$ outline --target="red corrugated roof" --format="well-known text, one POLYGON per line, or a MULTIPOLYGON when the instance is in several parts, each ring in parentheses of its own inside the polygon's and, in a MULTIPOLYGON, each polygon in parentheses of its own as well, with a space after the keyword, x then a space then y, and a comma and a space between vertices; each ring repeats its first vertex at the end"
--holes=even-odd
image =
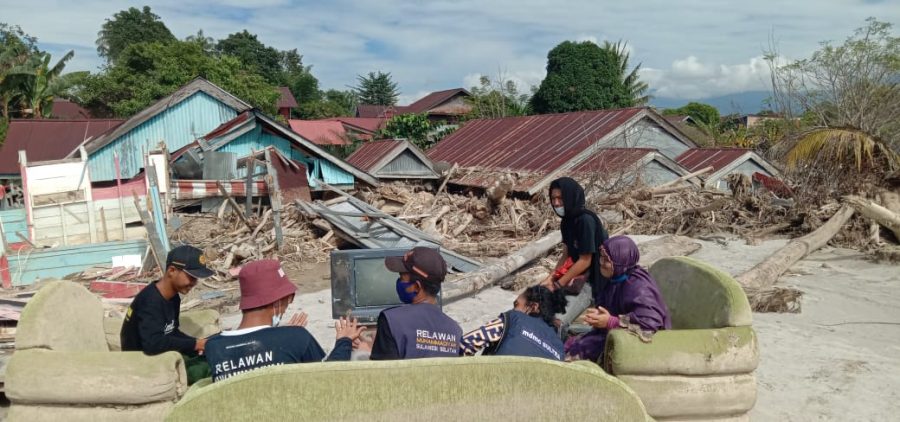
POLYGON ((554 170, 568 161, 606 135, 643 111, 643 107, 613 110, 594 111, 470 121, 428 151, 429 157, 434 161, 445 161, 465 167, 475 167, 544 173, 554 170))
POLYGON ((359 104, 357 107, 357 113, 356 117, 363 118, 385 118, 389 109, 392 109, 392 114, 397 115, 409 113, 411 112, 407 106, 389 106, 365 104, 359 104))
POLYGON ((325 120, 338 121, 359 131, 365 132, 369 132, 373 134, 385 126, 387 119, 383 118, 373 118, 351 117, 336 117, 325 120))
POLYGON ((0 150, 0 174, 19 174, 18 150, 25 150, 28 161, 43 161, 63 159, 83 142, 89 138, 95 137, 121 124, 124 120, 112 119, 74 120, 44 119, 25 120, 12 119, 10 123, 7 135, 0 150))
POLYGON ((52 104, 51 116, 55 119, 77 120, 88 119, 92 118, 89 112, 79 105, 70 101, 62 99, 54 99, 52 104))
POLYGON ((222 124, 208 133, 203 137, 206 140, 211 140, 227 133, 237 126, 247 121, 252 117, 250 111, 245 111, 238 115, 232 119, 222 124))
POLYGON ((656 152, 657 150, 650 148, 608 148, 600 150, 589 158, 573 168, 572 173, 603 172, 614 172, 627 170, 649 154, 656 152))
POLYGON ((691 172, 697 171, 709 166, 713 166, 713 171, 707 174, 715 173, 736 160, 751 150, 742 148, 695 148, 684 152, 676 158, 676 162, 691 172))
POLYGON ((408 112, 413 113, 423 113, 451 99, 460 93, 469 96, 469 92, 461 88, 455 88, 455 89, 433 92, 420 99, 406 107, 408 112))
POLYGON ((298 104, 292 93, 288 87, 284 86, 278 88, 280 93, 280 97, 277 103, 277 108, 297 108, 298 104))
POLYGON ((351 156, 347 158, 347 162, 356 167, 368 172, 375 170, 373 167, 399 145, 403 141, 395 140, 383 140, 364 143, 361 147, 356 150, 351 156))
POLYGON ((347 134, 343 125, 340 121, 322 120, 290 120, 289 123, 292 130, 306 139, 318 145, 346 145, 350 143, 347 138, 347 134))

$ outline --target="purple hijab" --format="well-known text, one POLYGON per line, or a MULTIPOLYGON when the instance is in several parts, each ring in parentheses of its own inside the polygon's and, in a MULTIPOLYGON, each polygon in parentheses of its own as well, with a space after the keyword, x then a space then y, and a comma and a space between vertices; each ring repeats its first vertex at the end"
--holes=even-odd
MULTIPOLYGON (((611 315, 621 318, 627 316, 629 323, 639 325, 643 331, 654 332, 664 329, 672 329, 668 310, 657 284, 650 274, 638 264, 640 257, 639 249, 632 239, 626 236, 615 236, 603 243, 602 247, 606 252, 614 266, 613 276, 603 289, 594 293, 595 306, 601 306, 609 311, 611 315)), ((566 344, 566 355, 597 361, 603 352, 607 329, 594 329, 579 337, 571 339, 566 344)))

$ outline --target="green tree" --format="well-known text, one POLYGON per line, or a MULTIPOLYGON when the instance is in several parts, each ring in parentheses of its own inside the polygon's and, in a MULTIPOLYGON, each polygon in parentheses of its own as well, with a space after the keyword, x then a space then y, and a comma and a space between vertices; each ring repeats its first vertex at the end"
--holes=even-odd
POLYGON ((625 85, 621 64, 623 59, 610 49, 605 49, 592 42, 579 42, 566 41, 554 47, 548 54, 547 74, 532 98, 531 103, 535 112, 540 114, 630 107, 635 105, 634 91, 625 85))
POLYGON ((260 75, 247 68, 236 58, 229 56, 216 57, 205 54, 200 43, 177 41, 169 43, 158 42, 135 44, 125 48, 117 61, 102 72, 87 78, 76 95, 98 116, 109 115, 122 117, 131 116, 157 100, 171 93, 197 76, 202 76, 238 97, 267 112, 274 114, 276 101, 279 96, 277 90, 260 75))
POLYGON ((257 35, 249 33, 246 29, 241 32, 234 33, 219 41, 216 45, 216 49, 219 53, 235 57, 247 66, 251 66, 271 84, 283 84, 282 55, 277 49, 265 45, 257 39, 257 35))
POLYGON ((434 142, 429 136, 432 126, 426 114, 405 114, 396 116, 389 120, 381 131, 380 135, 385 138, 402 139, 407 139, 419 148, 426 151, 434 142))
POLYGON ((467 118, 482 118, 489 119, 513 116, 522 116, 527 115, 531 112, 528 95, 519 93, 517 85, 511 80, 505 80, 501 77, 495 82, 486 76, 482 75, 479 81, 481 86, 473 86, 470 90, 471 96, 466 99, 472 107, 467 118))
POLYGON ((352 92, 331 89, 326 91, 318 93, 318 99, 311 101, 300 103, 299 118, 310 120, 337 117, 346 117, 353 116, 356 105, 356 99, 352 92))
POLYGON ((684 115, 689 116, 699 123, 702 123, 709 126, 717 126, 720 122, 720 115, 718 110, 714 107, 710 105, 696 102, 691 102, 678 108, 662 110, 664 115, 684 115))
POLYGON ((396 104, 399 94, 397 83, 393 82, 390 73, 379 72, 370 72, 366 75, 357 75, 358 85, 351 87, 360 104, 368 104, 390 106, 396 104))
POLYGON ((811 168, 845 177, 848 168, 864 176, 891 171, 900 166, 897 150, 900 146, 900 38, 891 34, 892 24, 869 18, 866 26, 858 29, 839 46, 826 42, 808 58, 781 65, 777 61, 777 53, 767 54, 771 68, 775 103, 781 114, 790 117, 799 109, 812 126, 776 146, 776 151, 782 153, 789 168, 811 168))
POLYGON ((78 72, 66 74, 62 74, 66 64, 74 55, 74 51, 70 51, 55 64, 51 66, 51 55, 47 53, 39 53, 32 56, 28 64, 30 71, 28 76, 21 86, 22 114, 36 118, 50 117, 52 110, 53 98, 59 96, 65 96, 75 82, 81 80, 87 72, 78 72))
POLYGON ((110 63, 115 62, 123 51, 129 46, 140 43, 157 42, 165 43, 175 41, 175 37, 160 19, 160 17, 152 12, 149 6, 144 6, 142 10, 133 7, 116 13, 111 19, 107 19, 98 34, 96 42, 98 54, 110 63))
POLYGON ((620 101, 631 101, 631 106, 639 106, 646 105, 651 98, 646 94, 649 88, 647 83, 639 80, 640 63, 629 71, 629 64, 630 54, 627 50, 627 44, 620 41, 614 44, 604 40, 603 49, 612 54, 616 60, 619 77, 627 92, 627 97, 620 101))
POLYGON ((36 39, 23 32, 20 27, 0 23, 0 120, 7 120, 11 113, 10 107, 18 98, 21 94, 21 86, 31 72, 27 64, 31 57, 39 52, 36 47, 36 39))

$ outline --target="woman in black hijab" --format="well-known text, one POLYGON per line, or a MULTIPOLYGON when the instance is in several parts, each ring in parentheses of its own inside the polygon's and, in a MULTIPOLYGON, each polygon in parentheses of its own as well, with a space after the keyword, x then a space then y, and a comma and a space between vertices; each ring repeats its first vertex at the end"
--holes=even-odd
POLYGON ((563 250, 554 272, 541 283, 552 290, 563 289, 578 296, 569 299, 566 313, 560 319, 562 323, 560 329, 563 334, 567 325, 590 305, 592 291, 600 291, 605 283, 600 271, 600 246, 608 239, 608 233, 598 216, 593 212, 585 208, 585 196, 583 188, 572 178, 562 177, 551 182, 549 191, 551 205, 558 216, 562 219, 560 227, 563 246, 563 250), (582 287, 583 283, 590 287, 582 287))

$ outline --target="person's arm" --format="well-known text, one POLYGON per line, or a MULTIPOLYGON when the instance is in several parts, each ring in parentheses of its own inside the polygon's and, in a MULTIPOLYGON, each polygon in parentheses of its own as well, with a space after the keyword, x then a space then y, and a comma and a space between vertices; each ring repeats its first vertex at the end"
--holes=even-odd
POLYGON ((371 360, 392 360, 401 358, 396 342, 392 334, 386 318, 383 312, 378 317, 376 333, 370 357, 371 360))
POLYGON ((336 340, 334 347, 325 360, 326 361, 349 361, 351 357, 352 347, 352 341, 347 337, 343 337, 336 340))
POLYGON ((556 282, 558 285, 564 287, 569 285, 574 278, 584 273, 591 265, 592 255, 590 252, 585 254, 580 254, 578 259, 566 273, 559 278, 556 282))
POLYGON ((466 356, 473 356, 489 345, 494 346, 502 339, 505 327, 504 322, 502 318, 497 318, 478 328, 464 335, 461 340, 460 354, 466 356))
POLYGON ((554 280, 554 273, 563 267, 568 257, 568 250, 566 245, 562 243, 562 251, 554 268, 548 275, 540 284, 545 287, 546 287, 552 291, 559 287, 553 282, 558 282, 558 280, 554 280))
POLYGON ((351 356, 353 342, 359 338, 360 334, 364 331, 364 327, 360 326, 355 318, 348 320, 341 318, 335 322, 336 338, 335 346, 326 360, 329 361, 346 361, 350 360, 351 356))
MULTIPOLYGON (((643 286, 637 288, 636 294, 631 300, 626 303, 626 308, 630 311, 624 314, 632 324, 636 324, 646 331, 650 331, 654 332, 665 328, 665 317, 667 312, 664 305, 657 301, 655 296, 651 290, 643 286)), ((615 325, 618 327, 618 317, 615 325)))
POLYGON ((165 321, 164 314, 162 307, 164 304, 158 303, 148 303, 134 311, 139 319, 138 330, 141 341, 143 352, 149 355, 156 355, 168 351, 176 351, 188 354, 194 352, 198 343, 197 339, 187 336, 181 337, 164 334, 164 327, 169 321, 165 321))

